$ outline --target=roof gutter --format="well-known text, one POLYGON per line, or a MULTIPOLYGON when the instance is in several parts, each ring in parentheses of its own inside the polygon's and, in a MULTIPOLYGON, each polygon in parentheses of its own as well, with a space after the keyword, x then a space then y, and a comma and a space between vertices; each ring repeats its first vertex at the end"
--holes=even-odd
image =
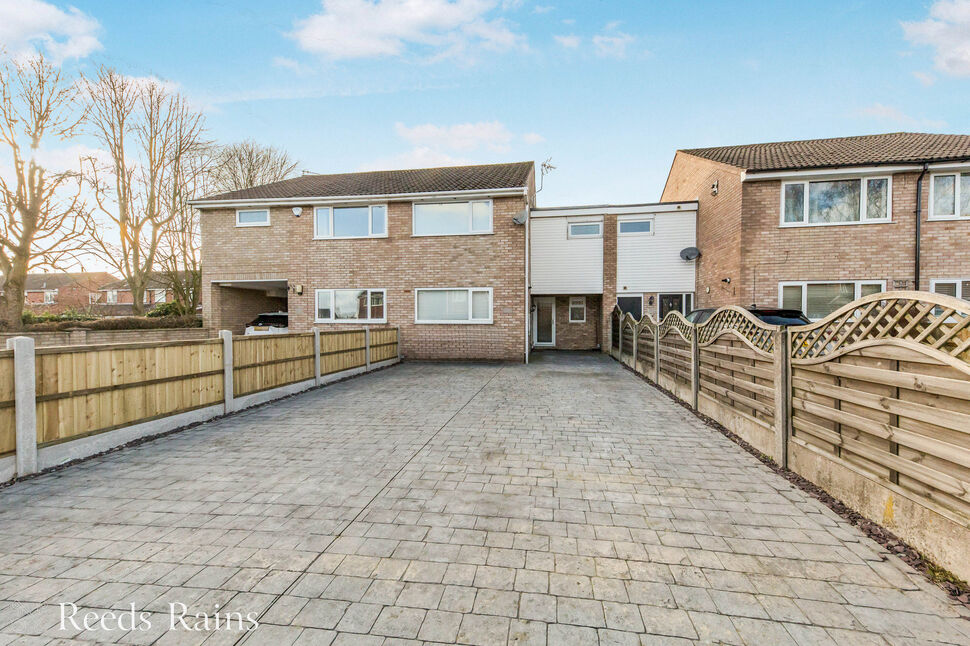
POLYGON ((471 198, 478 197, 515 197, 528 194, 528 187, 517 187, 452 191, 373 194, 364 195, 318 196, 275 198, 224 199, 219 200, 211 199, 190 200, 188 204, 199 209, 227 207, 324 204, 341 203, 370 202, 377 200, 391 201, 395 200, 404 201, 471 198))
POLYGON ((754 181, 792 178, 833 176, 848 177, 857 175, 890 174, 900 172, 916 172, 927 168, 931 171, 940 171, 964 169, 969 165, 967 159, 938 162, 920 162, 904 164, 873 164, 857 166, 848 166, 821 168, 808 168, 773 171, 744 170, 741 175, 742 181, 754 181))

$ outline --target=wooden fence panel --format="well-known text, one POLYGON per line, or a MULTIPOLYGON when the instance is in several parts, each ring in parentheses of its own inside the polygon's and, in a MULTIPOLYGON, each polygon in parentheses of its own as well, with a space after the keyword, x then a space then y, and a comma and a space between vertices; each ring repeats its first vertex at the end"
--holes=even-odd
POLYGON ((12 350, 0 350, 0 457, 13 454, 16 448, 16 434, 14 401, 15 397, 14 382, 14 363, 12 350))
POLYGON ((671 311, 658 326, 660 371, 658 384, 669 390, 685 401, 691 401, 693 388, 693 366, 692 341, 695 327, 684 319, 679 312, 671 311))
MULTIPOLYGON (((370 330, 371 363, 375 363, 396 358, 398 357, 398 330, 395 328, 376 328, 370 330)), ((321 346, 322 344, 323 335, 321 335, 321 346)))
POLYGON ((324 332, 320 334, 320 350, 321 374, 324 376, 354 368, 366 366, 365 343, 365 334, 363 330, 347 330, 341 331, 324 332))
POLYGON ((268 335, 233 337, 233 384, 234 396, 238 397, 307 380, 314 379, 314 333, 268 335))
POLYGON ((618 308, 615 307, 610 317, 611 331, 611 355, 618 359, 620 350, 621 319, 623 315, 618 308))
POLYGON ((36 349, 36 374, 37 441, 41 447, 212 405, 222 402, 222 346, 219 340, 200 341, 36 349))
POLYGON ((637 334, 637 322, 631 315, 627 314, 621 321, 622 335, 622 342, 620 350, 621 362, 632 368, 635 366, 635 341, 637 334))
POLYGON ((635 370, 652 380, 654 377, 654 373, 656 365, 655 349, 656 325, 646 315, 640 325, 637 340, 637 353, 635 366, 635 370))

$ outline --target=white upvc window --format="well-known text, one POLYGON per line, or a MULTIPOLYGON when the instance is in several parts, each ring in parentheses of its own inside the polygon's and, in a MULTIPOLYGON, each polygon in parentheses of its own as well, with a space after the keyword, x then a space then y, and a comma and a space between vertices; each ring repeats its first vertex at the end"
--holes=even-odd
POLYGON ((593 238, 602 237, 602 222, 569 222, 567 226, 567 237, 571 239, 574 238, 593 238))
POLYGON ((657 316, 660 321, 671 311, 676 310, 685 316, 693 310, 693 303, 694 295, 692 291, 685 293, 660 293, 657 297, 657 316))
POLYGON ((374 204, 370 205, 323 206, 314 207, 314 239, 337 239, 379 237, 387 237, 387 204, 374 204))
POLYGON ((88 296, 89 300, 89 304, 95 304, 99 302, 100 298, 100 294, 98 293, 89 293, 88 296))
POLYGON ((645 218, 640 217, 633 219, 622 219, 618 221, 618 235, 625 236, 634 236, 653 235, 654 231, 653 218, 645 218))
POLYGON ((781 308, 801 310, 810 320, 818 320, 861 297, 885 291, 887 283, 883 280, 862 280, 858 281, 787 281, 779 283, 779 301, 781 308))
POLYGON ((883 223, 891 221, 892 176, 792 181, 782 183, 780 217, 780 225, 784 227, 843 225, 871 223, 883 223))
POLYGON ((387 319, 386 289, 316 289, 315 294, 315 323, 385 323, 387 319))
POLYGON ((931 286, 930 288, 932 292, 970 301, 970 278, 964 279, 941 279, 931 280, 931 286))
POLYGON ((117 304, 118 300, 118 290, 108 290, 106 293, 106 303, 111 304, 117 304))
POLYGON ((570 323, 584 323, 586 320, 586 296, 573 296, 569 298, 569 315, 568 319, 570 323))
POLYGON ((269 209, 236 209, 236 227, 249 227, 270 226, 270 213, 269 209))
POLYGON ((415 202, 412 206, 412 236, 466 235, 492 234, 493 205, 491 200, 476 200, 474 201, 442 202, 433 203, 425 202, 415 202))
POLYGON ((930 176, 930 205, 929 220, 953 220, 970 219, 970 172, 952 172, 950 173, 937 173, 930 176))
POLYGON ((55 304, 56 300, 57 292, 56 290, 46 290, 44 293, 44 304, 55 304))
POLYGON ((492 288, 420 288, 415 290, 415 323, 422 324, 489 324, 493 323, 492 288))

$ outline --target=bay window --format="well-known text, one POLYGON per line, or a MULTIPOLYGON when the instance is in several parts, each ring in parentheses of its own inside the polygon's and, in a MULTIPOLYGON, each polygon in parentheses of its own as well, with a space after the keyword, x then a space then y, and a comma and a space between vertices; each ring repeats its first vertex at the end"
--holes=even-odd
POLYGON ((359 206, 333 206, 315 207, 314 212, 314 238, 319 239, 382 237, 387 236, 387 205, 361 205, 359 206))
POLYGON ((843 179, 784 182, 782 187, 781 225, 794 226, 886 222, 891 219, 891 177, 869 177, 860 179, 843 179))
POLYGON ((316 314, 315 321, 322 323, 382 323, 386 322, 386 314, 385 289, 317 289, 315 293, 316 303, 316 314))
POLYGON ((414 236, 455 235, 485 234, 492 232, 492 200, 479 200, 475 201, 437 203, 414 203, 412 207, 412 232, 414 236))
POLYGON ((424 288, 415 290, 416 308, 415 323, 446 323, 450 324, 475 323, 492 323, 492 288, 424 288))
POLYGON ((930 189, 930 219, 951 219, 970 218, 970 172, 961 173, 935 174, 931 176, 930 189))
POLYGON ((861 297, 885 291, 885 281, 820 281, 816 282, 803 281, 779 283, 779 301, 783 309, 801 310, 809 319, 815 320, 820 319, 861 297))

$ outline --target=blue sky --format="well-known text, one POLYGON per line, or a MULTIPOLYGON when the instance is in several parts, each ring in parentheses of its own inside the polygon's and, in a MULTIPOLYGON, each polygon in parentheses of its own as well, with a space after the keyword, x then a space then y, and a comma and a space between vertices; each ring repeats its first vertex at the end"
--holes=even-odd
POLYGON ((547 179, 539 204, 657 201, 675 149, 905 130, 970 133, 970 1, 911 2, 612 2, 537 0, 310 0, 279 3, 205 0, 160 2, 0 0, 0 41, 9 52, 39 44, 56 49, 65 66, 88 72, 104 62, 131 76, 155 76, 171 82, 205 112, 211 137, 221 141, 251 139, 285 148, 309 171, 326 173, 366 169, 551 158, 557 169, 547 179))

